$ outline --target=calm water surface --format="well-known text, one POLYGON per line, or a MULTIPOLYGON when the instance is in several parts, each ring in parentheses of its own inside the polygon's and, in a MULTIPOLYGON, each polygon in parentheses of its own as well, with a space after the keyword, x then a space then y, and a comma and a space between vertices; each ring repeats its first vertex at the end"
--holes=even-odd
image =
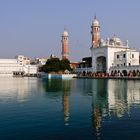
POLYGON ((45 80, 34 78, 0 78, 0 140, 16 140, 14 139, 23 140, 60 140, 64 139, 69 140, 73 139, 88 140, 93 140, 97 139, 106 140, 125 140, 123 139, 132 140, 140 140, 140 81, 126 80, 107 80, 89 79, 57 80, 45 80))

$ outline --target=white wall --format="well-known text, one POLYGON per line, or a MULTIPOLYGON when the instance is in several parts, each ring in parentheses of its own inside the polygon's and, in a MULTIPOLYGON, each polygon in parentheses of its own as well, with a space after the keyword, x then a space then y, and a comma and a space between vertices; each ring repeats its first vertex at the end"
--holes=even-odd
MULTIPOLYGON (((97 62, 96 61, 97 57, 102 56, 106 57, 107 58, 107 48, 105 47, 99 47, 97 48, 91 48, 92 60, 92 68, 93 72, 96 72, 97 70, 97 62)), ((107 59, 105 60, 107 61, 107 59)))
MULTIPOLYGON (((116 66, 116 61, 115 63, 116 58, 115 60, 116 57, 115 56, 116 52, 125 51, 126 51, 126 48, 116 47, 108 47, 108 61, 107 72, 109 72, 109 70, 112 66, 116 66)), ((126 61, 123 62, 122 59, 121 59, 119 63, 120 63, 124 62, 123 63, 126 61)), ((128 47, 127 49, 129 50, 128 47)))
POLYGON ((127 51, 115 52, 114 59, 114 66, 123 66, 135 65, 139 65, 139 52, 135 51, 132 51, 131 50, 127 51), (123 56, 125 53, 125 59, 123 56), (120 58, 117 58, 117 54, 119 57, 120 58), (125 62, 125 65, 124 64, 125 62))
POLYGON ((115 47, 109 46, 110 47, 104 46, 106 47, 91 48, 92 64, 92 71, 95 72, 97 71, 97 65, 96 61, 97 57, 102 56, 106 57, 106 72, 110 73, 109 72, 109 69, 112 67, 117 65, 118 64, 120 65, 126 63, 128 66, 128 62, 130 61, 128 58, 130 58, 129 56, 129 52, 132 52, 134 54, 134 58, 132 59, 131 57, 131 66, 132 65, 139 65, 139 52, 138 52, 135 50, 128 48, 119 47, 115 47), (119 52, 120 55, 123 55, 123 52, 126 52, 126 57, 124 60, 122 57, 118 60, 117 61, 116 56, 119 52))
POLYGON ((38 70, 38 67, 35 65, 24 65, 24 69, 23 67, 25 74, 37 74, 38 70))
POLYGON ((0 59, 0 76, 13 76, 13 72, 24 72, 26 74, 37 74, 38 70, 37 72, 38 69, 36 65, 21 65, 19 60, 18 62, 18 59, 0 59))

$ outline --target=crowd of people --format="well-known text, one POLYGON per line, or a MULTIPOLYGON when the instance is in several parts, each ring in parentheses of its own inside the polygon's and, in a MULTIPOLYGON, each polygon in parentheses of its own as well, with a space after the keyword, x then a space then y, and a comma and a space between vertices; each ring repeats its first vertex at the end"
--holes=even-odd
POLYGON ((123 72, 117 71, 112 71, 111 73, 101 72, 90 72, 82 71, 84 72, 79 72, 77 73, 79 77, 91 77, 95 78, 93 77, 98 78, 102 78, 105 77, 105 78, 109 77, 107 78, 112 77, 140 77, 140 72, 138 71, 129 71, 127 74, 127 71, 121 71, 123 72))

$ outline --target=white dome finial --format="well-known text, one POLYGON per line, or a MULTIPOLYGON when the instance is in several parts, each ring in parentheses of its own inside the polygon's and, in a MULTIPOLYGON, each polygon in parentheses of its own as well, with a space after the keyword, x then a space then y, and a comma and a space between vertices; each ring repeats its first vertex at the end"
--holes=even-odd
POLYGON ((63 36, 68 36, 68 33, 65 27, 64 26, 64 31, 62 35, 63 36))
POLYGON ((95 13, 94 19, 92 23, 93 26, 100 26, 99 23, 99 22, 96 17, 96 15, 95 13))

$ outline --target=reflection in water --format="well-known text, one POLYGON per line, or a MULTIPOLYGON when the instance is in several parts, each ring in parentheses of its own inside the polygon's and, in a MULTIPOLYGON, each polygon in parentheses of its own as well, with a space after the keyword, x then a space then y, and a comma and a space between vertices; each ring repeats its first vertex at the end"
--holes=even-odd
POLYGON ((102 121, 106 116, 119 117, 117 118, 124 117, 127 113, 130 118, 131 115, 130 108, 135 105, 140 106, 140 86, 139 88, 140 83, 139 81, 127 80, 93 80, 92 83, 93 93, 92 112, 92 120, 94 131, 96 134, 97 138, 100 138, 102 125, 103 122, 102 121))
POLYGON ((20 102, 22 101, 22 102, 27 100, 29 95, 29 91, 31 90, 33 91, 37 91, 38 89, 38 80, 35 78, 21 78, 5 77, 0 77, 0 101, 3 102, 11 100, 16 100, 20 102))
POLYGON ((110 81, 109 79, 108 84, 108 94, 109 110, 110 114, 112 114, 112 113, 118 117, 123 117, 125 113, 129 114, 130 116, 130 112, 129 111, 131 106, 134 105, 138 105, 136 106, 140 105, 140 86, 139 88, 140 83, 139 81, 135 81, 131 80, 127 81, 128 80, 121 80, 115 81, 117 80, 112 80, 110 81))
POLYGON ((95 129, 94 131, 97 136, 97 138, 100 138, 101 128, 102 122, 102 118, 103 114, 105 116, 107 112, 108 105, 107 98, 107 80, 103 80, 102 79, 98 80, 94 80, 92 81, 93 95, 92 110, 92 118, 93 128, 95 129))
POLYGON ((84 139, 85 137, 91 139, 93 138, 93 134, 91 134, 91 124, 92 126, 92 131, 97 139, 101 139, 105 135, 107 135, 107 139, 111 137, 110 133, 118 134, 122 134, 122 130, 127 134, 127 127, 130 132, 139 134, 138 132, 140 127, 139 122, 139 118, 140 114, 136 107, 140 107, 140 81, 126 80, 86 79, 63 80, 59 79, 46 80, 44 81, 40 79, 34 78, 6 78, 0 78, 0 103, 4 103, 6 104, 1 104, 0 108, 3 113, 0 117, 0 120, 3 124, 0 129, 0 136, 6 134, 6 132, 12 135, 18 133, 19 135, 26 136, 30 134, 38 134, 40 137, 41 131, 44 136, 48 135, 53 139, 58 139, 58 136, 62 135, 62 132, 65 132, 65 137, 70 136, 70 139, 75 137, 80 139, 80 135, 84 139), (22 130, 26 128, 29 131, 24 134, 22 130), (19 106, 19 102, 24 101, 24 105, 19 106), (134 121, 129 122, 131 116, 134 121), (63 125, 68 125, 71 124, 68 128, 63 125), (57 137, 52 137, 53 133, 57 137), (129 124, 126 126, 122 126, 124 124, 129 124), (123 128, 119 131, 120 126, 123 128), (136 131, 132 131, 133 127, 136 131), (111 128, 107 128, 108 125, 111 128), (32 127, 32 133, 30 130, 32 127), (3 130, 4 126, 6 128, 3 130), (106 132, 108 130, 109 134, 106 132))
POLYGON ((47 80, 48 79, 42 81, 43 88, 45 91, 46 92, 46 96, 52 98, 62 97, 63 93, 63 92, 68 91, 69 93, 71 85, 71 80, 67 80, 57 79, 49 79, 47 80))
POLYGON ((73 81, 69 80, 55 79, 49 79, 47 80, 43 80, 43 87, 46 93, 46 96, 50 98, 55 98, 62 97, 62 104, 63 108, 64 120, 65 125, 69 125, 69 119, 70 115, 69 110, 69 99, 71 87, 71 82, 73 81))
POLYGON ((65 125, 69 125, 69 119, 70 115, 69 110, 69 96, 67 92, 64 92, 63 97, 63 101, 62 99, 63 103, 63 109, 64 119, 65 125))
POLYGON ((70 92, 73 91, 73 88, 82 94, 82 96, 91 96, 92 94, 92 112, 91 116, 92 116, 93 131, 96 135, 98 139, 100 139, 102 130, 103 120, 108 117, 122 117, 127 114, 131 114, 129 110, 131 106, 136 104, 140 104, 140 93, 139 82, 123 80, 114 80, 94 79, 96 80, 91 79, 77 80, 76 84, 75 84, 78 89, 73 86, 72 85, 72 81, 70 80, 53 79, 49 80, 43 81, 43 87, 46 93, 46 96, 50 98, 55 98, 62 97, 62 102, 64 118, 65 125, 69 125, 69 116, 70 118, 69 106, 70 102, 69 101, 70 92))
POLYGON ((79 92, 81 92, 81 95, 84 96, 92 96, 93 89, 92 85, 93 81, 93 79, 77 79, 75 83, 73 83, 74 85, 72 85, 72 90, 79 92), (75 89, 73 89, 74 87, 75 86, 75 89))

